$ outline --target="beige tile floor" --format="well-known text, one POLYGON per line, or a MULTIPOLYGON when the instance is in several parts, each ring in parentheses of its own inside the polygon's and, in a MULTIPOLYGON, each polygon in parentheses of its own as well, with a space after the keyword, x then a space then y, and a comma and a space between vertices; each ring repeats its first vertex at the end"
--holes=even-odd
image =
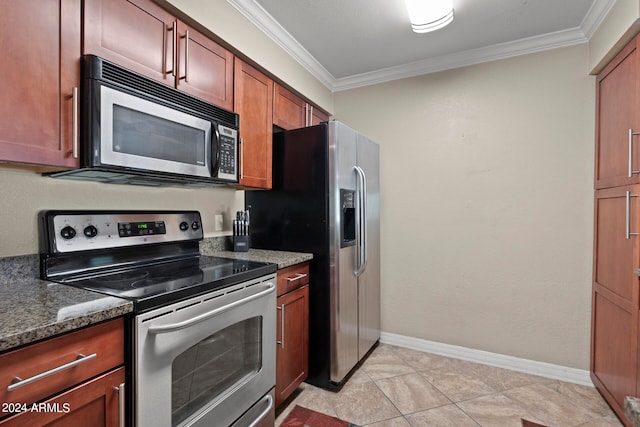
POLYGON ((338 394, 304 384, 300 388, 277 414, 276 427, 280 424, 296 404, 317 411, 363 426, 371 427, 504 426, 521 427, 521 418, 549 426, 618 427, 622 425, 595 389, 588 387, 454 359, 388 345, 379 345, 338 394))

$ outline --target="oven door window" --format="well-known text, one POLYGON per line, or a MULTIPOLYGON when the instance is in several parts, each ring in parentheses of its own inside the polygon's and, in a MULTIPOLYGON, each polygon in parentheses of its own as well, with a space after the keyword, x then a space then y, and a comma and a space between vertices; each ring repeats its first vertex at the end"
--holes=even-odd
POLYGON ((258 316, 241 321, 211 335, 183 352, 174 359, 172 366, 172 425, 178 425, 206 405, 223 398, 230 389, 238 387, 250 380, 258 373, 262 365, 262 318, 258 316))
POLYGON ((103 164, 162 172, 211 177, 210 163, 211 155, 212 123, 194 116, 167 107, 105 86, 100 86, 101 104, 101 130, 100 157, 103 164))

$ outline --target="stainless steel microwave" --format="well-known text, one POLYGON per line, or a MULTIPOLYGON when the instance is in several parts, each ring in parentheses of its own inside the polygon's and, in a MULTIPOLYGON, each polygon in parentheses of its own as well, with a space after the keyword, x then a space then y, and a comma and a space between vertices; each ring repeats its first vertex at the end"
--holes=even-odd
POLYGON ((231 112, 120 67, 96 56, 86 55, 82 62, 81 117, 80 169, 51 174, 52 176, 120 183, 150 185, 177 185, 204 186, 219 183, 237 183, 239 178, 239 115, 231 112))

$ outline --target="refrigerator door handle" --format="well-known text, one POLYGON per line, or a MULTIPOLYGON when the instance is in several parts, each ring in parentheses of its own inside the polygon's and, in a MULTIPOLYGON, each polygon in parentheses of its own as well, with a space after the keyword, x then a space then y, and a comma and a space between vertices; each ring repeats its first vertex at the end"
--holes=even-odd
POLYGON ((367 252, 367 234, 366 219, 367 203, 366 196, 367 192, 366 183, 366 175, 362 168, 355 166, 354 168, 357 174, 358 216, 357 214, 358 222, 356 229, 357 235, 357 258, 356 269, 353 271, 356 277, 360 276, 365 269, 368 261, 367 252))

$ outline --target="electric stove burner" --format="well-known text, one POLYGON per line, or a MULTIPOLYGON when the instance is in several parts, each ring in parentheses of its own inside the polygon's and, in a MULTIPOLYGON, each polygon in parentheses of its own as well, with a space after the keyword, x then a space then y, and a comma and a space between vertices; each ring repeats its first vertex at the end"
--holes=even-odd
POLYGON ((141 265, 126 271, 81 279, 71 279, 65 283, 78 287, 134 301, 134 311, 139 312, 183 299, 189 296, 211 291, 229 285, 248 280, 254 277, 275 272, 275 265, 258 262, 207 256, 202 256, 151 265, 141 265))
POLYGON ((135 283, 145 279, 149 276, 149 272, 142 270, 134 270, 125 272, 112 274, 95 279, 94 280, 102 283, 106 286, 115 286, 126 285, 130 284, 131 286, 135 283))
POLYGON ((143 278, 139 280, 137 280, 130 284, 131 289, 132 288, 141 288, 155 285, 159 283, 159 282, 163 282, 171 280, 170 278, 166 277, 161 277, 159 278, 143 278))

